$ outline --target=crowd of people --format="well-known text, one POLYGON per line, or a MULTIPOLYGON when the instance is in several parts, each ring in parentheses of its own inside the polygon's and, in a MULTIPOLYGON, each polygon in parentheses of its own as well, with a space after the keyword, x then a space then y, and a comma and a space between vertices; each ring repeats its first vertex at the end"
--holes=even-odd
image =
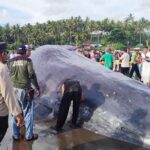
POLYGON ((104 65, 107 68, 112 70, 116 72, 120 72, 125 75, 131 78, 133 77, 139 80, 145 84, 145 85, 150 86, 150 52, 148 47, 146 45, 143 50, 131 50, 127 48, 122 51, 118 51, 118 50, 113 51, 110 49, 106 49, 106 51, 105 52, 93 50, 80 50, 79 48, 78 52, 82 55, 92 60, 104 65))

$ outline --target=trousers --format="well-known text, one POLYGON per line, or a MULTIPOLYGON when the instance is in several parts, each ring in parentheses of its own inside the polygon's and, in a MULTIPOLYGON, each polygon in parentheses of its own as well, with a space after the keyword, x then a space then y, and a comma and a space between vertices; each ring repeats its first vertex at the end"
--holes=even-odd
POLYGON ((121 67, 121 73, 127 76, 129 76, 129 67, 121 67))
POLYGON ((3 116, 5 117, 1 116, 0 117, 0 144, 3 139, 5 135, 8 128, 8 116, 3 116))
POLYGON ((63 126, 66 120, 68 114, 69 108, 71 104, 71 101, 73 101, 73 109, 72 120, 72 124, 76 125, 74 124, 76 124, 79 112, 79 108, 81 96, 81 92, 67 92, 69 93, 65 93, 62 98, 59 109, 57 121, 56 126, 57 129, 61 129, 63 126))
MULTIPOLYGON (((33 100, 29 100, 27 96, 27 90, 23 89, 15 88, 15 92, 17 99, 18 100, 23 112, 23 116, 24 120, 26 133, 25 134, 26 139, 31 139, 33 135, 33 119, 34 115, 33 110, 33 100)), ((15 117, 13 117, 13 124, 12 122, 13 126, 13 135, 15 138, 19 138, 20 134, 20 129, 17 125, 17 122, 15 117)))
POLYGON ((130 75, 131 79, 135 70, 137 76, 138 76, 139 79, 141 79, 141 76, 139 71, 138 64, 132 64, 132 67, 130 73, 130 75))

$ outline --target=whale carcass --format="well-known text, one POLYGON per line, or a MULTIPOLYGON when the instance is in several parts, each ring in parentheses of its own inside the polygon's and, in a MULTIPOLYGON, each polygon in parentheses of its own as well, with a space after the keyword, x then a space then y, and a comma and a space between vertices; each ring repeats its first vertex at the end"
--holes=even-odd
POLYGON ((93 61, 79 54, 75 51, 73 51, 74 47, 68 46, 60 46, 46 45, 38 48, 33 52, 31 58, 33 61, 34 66, 41 89, 41 98, 35 101, 35 120, 52 120, 56 117, 61 97, 60 86, 65 79, 69 78, 73 78, 79 80, 82 86, 85 100, 81 105, 80 110, 79 121, 84 122, 84 127, 101 134, 121 140, 140 145, 141 146, 150 147, 150 89, 139 82, 129 78, 119 73, 116 73, 93 61))

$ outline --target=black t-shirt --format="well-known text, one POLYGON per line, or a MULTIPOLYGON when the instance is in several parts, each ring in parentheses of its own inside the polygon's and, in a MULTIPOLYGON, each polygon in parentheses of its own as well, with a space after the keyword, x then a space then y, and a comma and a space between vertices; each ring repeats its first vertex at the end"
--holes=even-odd
POLYGON ((82 91, 80 83, 78 80, 67 79, 64 83, 64 89, 65 87, 64 93, 71 92, 81 92, 82 91))

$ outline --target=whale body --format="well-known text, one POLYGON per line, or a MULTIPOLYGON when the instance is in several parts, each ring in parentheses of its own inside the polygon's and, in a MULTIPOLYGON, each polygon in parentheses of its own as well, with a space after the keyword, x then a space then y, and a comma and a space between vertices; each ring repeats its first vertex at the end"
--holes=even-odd
POLYGON ((78 121, 84 123, 83 126, 88 129, 97 133, 103 134, 103 135, 145 147, 150 147, 150 89, 139 82, 129 78, 119 73, 114 72, 106 68, 98 63, 91 60, 85 57, 74 51, 74 47, 70 46, 46 45, 39 47, 33 52, 31 57, 40 87, 41 93, 41 98, 35 98, 35 120, 41 121, 46 120, 51 120, 50 122, 56 119, 57 114, 62 95, 61 94, 60 88, 65 79, 71 78, 72 79, 76 79, 80 81, 85 99, 81 104, 80 108, 80 112, 78 121))

